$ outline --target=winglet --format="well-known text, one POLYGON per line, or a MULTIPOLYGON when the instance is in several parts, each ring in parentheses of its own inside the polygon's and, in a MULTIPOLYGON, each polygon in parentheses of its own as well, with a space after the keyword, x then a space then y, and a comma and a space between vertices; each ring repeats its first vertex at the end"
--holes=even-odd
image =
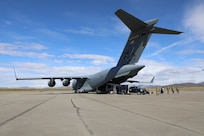
POLYGON ((151 83, 153 83, 155 78, 154 76, 150 82, 151 83))
POLYGON ((15 68, 13 68, 16 81, 17 80, 18 80, 16 73, 15 68))

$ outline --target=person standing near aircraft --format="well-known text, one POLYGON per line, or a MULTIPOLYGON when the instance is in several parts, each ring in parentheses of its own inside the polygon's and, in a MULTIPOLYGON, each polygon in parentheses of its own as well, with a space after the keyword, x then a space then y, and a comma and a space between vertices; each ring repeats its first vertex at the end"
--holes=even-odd
POLYGON ((167 93, 168 94, 169 94, 169 90, 168 86, 166 87, 167 93))
POLYGON ((179 93, 179 90, 177 86, 176 89, 177 93, 179 93))
POLYGON ((173 94, 174 94, 174 90, 172 86, 171 89, 173 94))

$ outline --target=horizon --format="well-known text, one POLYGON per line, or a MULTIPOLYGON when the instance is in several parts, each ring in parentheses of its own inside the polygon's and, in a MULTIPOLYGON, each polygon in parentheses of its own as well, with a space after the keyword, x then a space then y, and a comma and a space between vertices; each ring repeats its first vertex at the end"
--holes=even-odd
MULTIPOLYGON (((134 83, 130 84, 122 84, 125 85, 134 85, 139 87, 142 86, 142 87, 145 86, 145 88, 150 88, 165 87, 169 86, 182 87, 187 87, 185 86, 194 87, 202 87, 204 86, 204 82, 196 83, 192 83, 188 82, 190 83, 178 83, 172 84, 162 85, 158 85, 154 84, 156 85, 152 84, 154 85, 150 84, 146 85, 137 83, 135 84, 134 83), (137 84, 138 84, 140 85, 135 85, 137 84)), ((36 87, 24 86, 21 86, 17 87, 0 87, 0 89, 53 89, 51 90, 60 89, 72 89, 72 87, 70 86, 67 87, 65 86, 49 87, 50 86, 44 87, 36 87)))

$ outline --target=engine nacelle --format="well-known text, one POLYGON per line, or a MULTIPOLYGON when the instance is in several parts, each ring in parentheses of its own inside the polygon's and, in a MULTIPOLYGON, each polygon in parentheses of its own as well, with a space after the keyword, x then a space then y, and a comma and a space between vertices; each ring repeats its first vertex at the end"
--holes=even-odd
POLYGON ((62 82, 63 86, 69 86, 70 82, 70 80, 66 79, 62 82))
POLYGON ((74 79, 72 81, 72 88, 75 88, 77 81, 78 80, 74 79))
POLYGON ((50 81, 48 81, 48 86, 50 87, 54 87, 56 83, 54 79, 50 79, 50 81))

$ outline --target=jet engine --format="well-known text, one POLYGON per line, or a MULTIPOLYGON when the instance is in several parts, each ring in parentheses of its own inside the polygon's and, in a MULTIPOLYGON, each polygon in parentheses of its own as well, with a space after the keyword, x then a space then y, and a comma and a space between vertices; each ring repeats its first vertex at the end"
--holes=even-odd
POLYGON ((66 79, 62 82, 63 86, 69 86, 70 82, 70 80, 66 79))
POLYGON ((72 81, 72 88, 75 88, 77 81, 78 80, 74 79, 72 81))
POLYGON ((50 87, 54 87, 56 83, 54 79, 50 79, 50 81, 48 81, 48 86, 50 87))

